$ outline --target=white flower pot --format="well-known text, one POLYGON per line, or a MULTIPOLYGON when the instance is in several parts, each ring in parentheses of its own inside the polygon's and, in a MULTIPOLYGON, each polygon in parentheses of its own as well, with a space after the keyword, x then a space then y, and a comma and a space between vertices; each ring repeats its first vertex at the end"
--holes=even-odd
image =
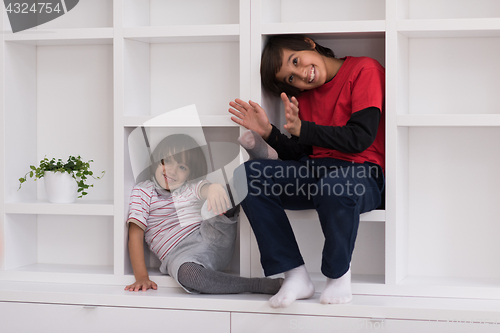
POLYGON ((72 176, 66 172, 58 172, 46 171, 44 174, 45 183, 45 187, 49 202, 54 203, 74 203, 78 195, 77 191, 78 187, 76 180, 72 176))

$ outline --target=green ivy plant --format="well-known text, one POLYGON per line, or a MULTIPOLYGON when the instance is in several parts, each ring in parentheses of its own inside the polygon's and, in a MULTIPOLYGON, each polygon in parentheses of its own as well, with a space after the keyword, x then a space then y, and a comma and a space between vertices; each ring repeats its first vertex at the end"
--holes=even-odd
POLYGON ((46 157, 42 160, 40 162, 38 167, 31 165, 30 168, 31 170, 26 173, 25 176, 19 179, 20 184, 19 189, 20 189, 23 183, 26 182, 28 177, 33 178, 35 180, 43 178, 45 171, 62 172, 66 172, 72 176, 76 181, 78 185, 78 192, 79 194, 78 199, 88 194, 86 191, 89 187, 93 187, 93 184, 86 184, 87 177, 91 177, 95 179, 101 179, 104 175, 106 171, 102 171, 101 177, 94 176, 92 171, 90 171, 90 164, 94 160, 90 160, 86 162, 82 160, 80 156, 76 157, 70 156, 65 164, 61 159, 56 160, 54 157, 50 160, 46 157))

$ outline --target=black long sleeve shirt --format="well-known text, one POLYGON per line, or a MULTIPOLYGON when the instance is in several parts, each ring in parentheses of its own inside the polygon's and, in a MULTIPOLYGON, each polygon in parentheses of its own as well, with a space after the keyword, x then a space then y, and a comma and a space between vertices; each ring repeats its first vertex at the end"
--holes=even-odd
POLYGON ((364 151, 372 145, 376 137, 381 116, 380 110, 374 107, 370 107, 354 113, 348 121, 345 126, 328 126, 316 125, 314 122, 302 121, 300 135, 299 137, 293 135, 289 138, 278 130, 274 125, 271 134, 267 140, 268 144, 276 150, 280 159, 285 160, 298 160, 304 155, 308 155, 312 154, 312 146, 322 147, 337 150, 346 153, 358 153, 364 151))

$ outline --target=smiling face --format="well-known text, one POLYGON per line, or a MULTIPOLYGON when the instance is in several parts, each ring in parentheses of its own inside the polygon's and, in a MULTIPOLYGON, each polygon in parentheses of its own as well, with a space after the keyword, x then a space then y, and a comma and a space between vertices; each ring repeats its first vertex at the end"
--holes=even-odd
POLYGON ((188 166, 181 162, 176 161, 171 155, 161 160, 155 172, 156 179, 160 186, 167 190, 172 191, 178 188, 188 180, 190 174, 190 170, 188 166))
POLYGON ((276 76, 276 79, 301 90, 310 90, 318 87, 330 80, 333 76, 327 62, 328 58, 321 56, 315 49, 300 51, 294 51, 283 48, 282 65, 276 76))

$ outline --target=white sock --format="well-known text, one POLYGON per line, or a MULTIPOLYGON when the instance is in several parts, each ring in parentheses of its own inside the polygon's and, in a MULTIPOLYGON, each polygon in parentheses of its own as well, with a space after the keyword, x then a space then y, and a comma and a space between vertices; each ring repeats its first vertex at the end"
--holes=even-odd
POLYGON ((350 268, 341 278, 333 279, 327 278, 326 285, 320 297, 320 303, 325 304, 342 304, 350 302, 352 300, 351 283, 351 272, 350 268))
POLYGON ((249 155, 250 160, 261 159, 278 159, 278 155, 276 151, 266 143, 262 137, 252 130, 248 130, 241 135, 238 139, 239 142, 242 147, 245 148, 249 155))
POLYGON ((314 286, 304 265, 295 268, 284 273, 285 278, 279 292, 269 300, 270 306, 274 308, 282 308, 286 307, 296 300, 299 299, 305 299, 314 295, 314 286))

